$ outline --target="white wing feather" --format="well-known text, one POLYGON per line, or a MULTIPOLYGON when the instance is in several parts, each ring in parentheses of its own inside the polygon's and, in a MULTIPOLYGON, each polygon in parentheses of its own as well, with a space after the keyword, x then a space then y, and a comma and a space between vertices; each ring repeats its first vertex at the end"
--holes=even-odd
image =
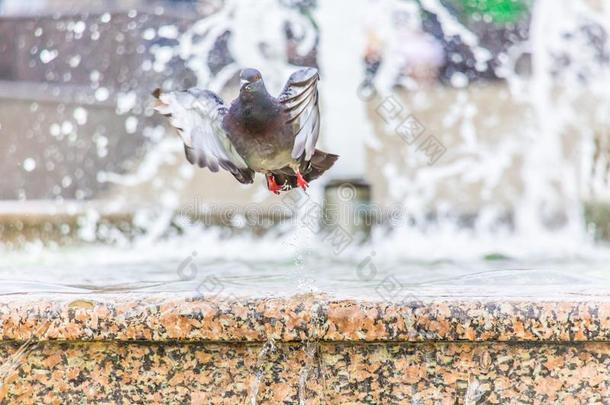
POLYGON ((219 97, 210 91, 193 88, 189 90, 165 93, 154 92, 158 99, 155 110, 169 118, 170 124, 176 128, 184 143, 186 155, 189 162, 216 172, 221 168, 231 172, 241 182, 251 182, 253 173, 248 167, 243 158, 238 154, 222 126, 222 119, 227 112, 227 108, 219 97))
POLYGON ((278 98, 278 99, 290 117, 288 123, 292 125, 292 128, 295 138, 292 154, 293 159, 299 159, 302 157, 307 161, 311 160, 314 153, 320 130, 320 115, 319 111, 317 83, 319 79, 318 71, 314 68, 304 68, 292 74, 278 98))

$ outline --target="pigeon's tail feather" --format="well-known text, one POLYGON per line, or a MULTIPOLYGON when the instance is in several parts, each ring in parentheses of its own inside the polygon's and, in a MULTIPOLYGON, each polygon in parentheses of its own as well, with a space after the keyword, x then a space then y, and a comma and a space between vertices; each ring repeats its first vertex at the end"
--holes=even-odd
POLYGON ((316 179, 322 175, 326 171, 332 167, 339 157, 338 155, 327 153, 316 149, 314 153, 310 162, 310 171, 306 172, 304 175, 305 180, 309 182, 310 181, 316 179))
MULTIPOLYGON (((305 180, 309 182, 318 178, 326 171, 332 167, 334 163, 338 160, 339 156, 334 154, 327 153, 316 149, 310 161, 308 162, 303 162, 301 166, 301 172, 305 180)), ((273 172, 274 178, 279 185, 283 185, 285 190, 287 190, 298 187, 297 182, 297 178, 292 170, 287 167, 277 172, 273 172)))

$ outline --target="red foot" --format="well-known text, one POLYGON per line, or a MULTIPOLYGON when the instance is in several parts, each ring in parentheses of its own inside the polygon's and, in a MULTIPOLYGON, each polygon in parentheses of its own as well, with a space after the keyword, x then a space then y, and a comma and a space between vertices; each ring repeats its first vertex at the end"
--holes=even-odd
POLYGON ((279 192, 282 188, 282 187, 278 185, 273 175, 267 175, 267 185, 269 190, 275 194, 277 195, 281 194, 279 192))
POLYGON ((303 178, 300 172, 300 171, 297 170, 296 173, 297 179, 297 183, 298 187, 300 187, 304 190, 309 186, 308 182, 303 178))

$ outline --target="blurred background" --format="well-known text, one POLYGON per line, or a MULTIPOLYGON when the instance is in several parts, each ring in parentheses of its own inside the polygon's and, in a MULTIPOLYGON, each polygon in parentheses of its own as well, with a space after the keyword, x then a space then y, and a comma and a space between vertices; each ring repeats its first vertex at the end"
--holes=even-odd
POLYGON ((179 140, 161 117, 153 115, 150 92, 158 86, 170 91, 198 85, 218 92, 228 104, 237 94, 239 68, 258 67, 271 91, 278 93, 290 73, 302 66, 319 67, 323 124, 321 136, 322 149, 341 155, 340 163, 311 189, 309 197, 323 205, 324 186, 341 185, 365 203, 364 230, 375 249, 414 259, 474 257, 588 257, 602 254, 610 234, 610 38, 610 4, 603 0, 287 0, 78 1, 70 0, 0 0, 0 235, 5 258, 18 262, 72 246, 114 246, 129 251, 135 246, 167 246, 180 259, 197 245, 230 259, 239 256, 242 246, 264 242, 270 251, 283 250, 279 241, 293 235, 297 251, 306 244, 296 233, 303 225, 285 199, 269 194, 261 177, 251 186, 238 185, 227 173, 215 174, 187 165, 179 140))

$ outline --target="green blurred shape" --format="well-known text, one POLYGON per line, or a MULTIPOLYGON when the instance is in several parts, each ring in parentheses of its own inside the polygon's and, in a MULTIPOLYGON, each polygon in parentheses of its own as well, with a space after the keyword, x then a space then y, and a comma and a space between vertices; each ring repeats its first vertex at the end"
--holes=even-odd
POLYGON ((509 23, 517 21, 528 8, 525 0, 462 0, 464 12, 469 16, 480 15, 485 15, 490 17, 495 23, 509 23))
POLYGON ((495 253, 490 253, 483 256, 484 261, 503 261, 510 260, 512 259, 508 256, 501 253, 499 253, 493 252, 495 253))
POLYGON ((587 225, 587 229, 592 233, 596 240, 605 241, 610 241, 610 203, 598 202, 585 202, 584 207, 584 212, 585 224, 587 225))

